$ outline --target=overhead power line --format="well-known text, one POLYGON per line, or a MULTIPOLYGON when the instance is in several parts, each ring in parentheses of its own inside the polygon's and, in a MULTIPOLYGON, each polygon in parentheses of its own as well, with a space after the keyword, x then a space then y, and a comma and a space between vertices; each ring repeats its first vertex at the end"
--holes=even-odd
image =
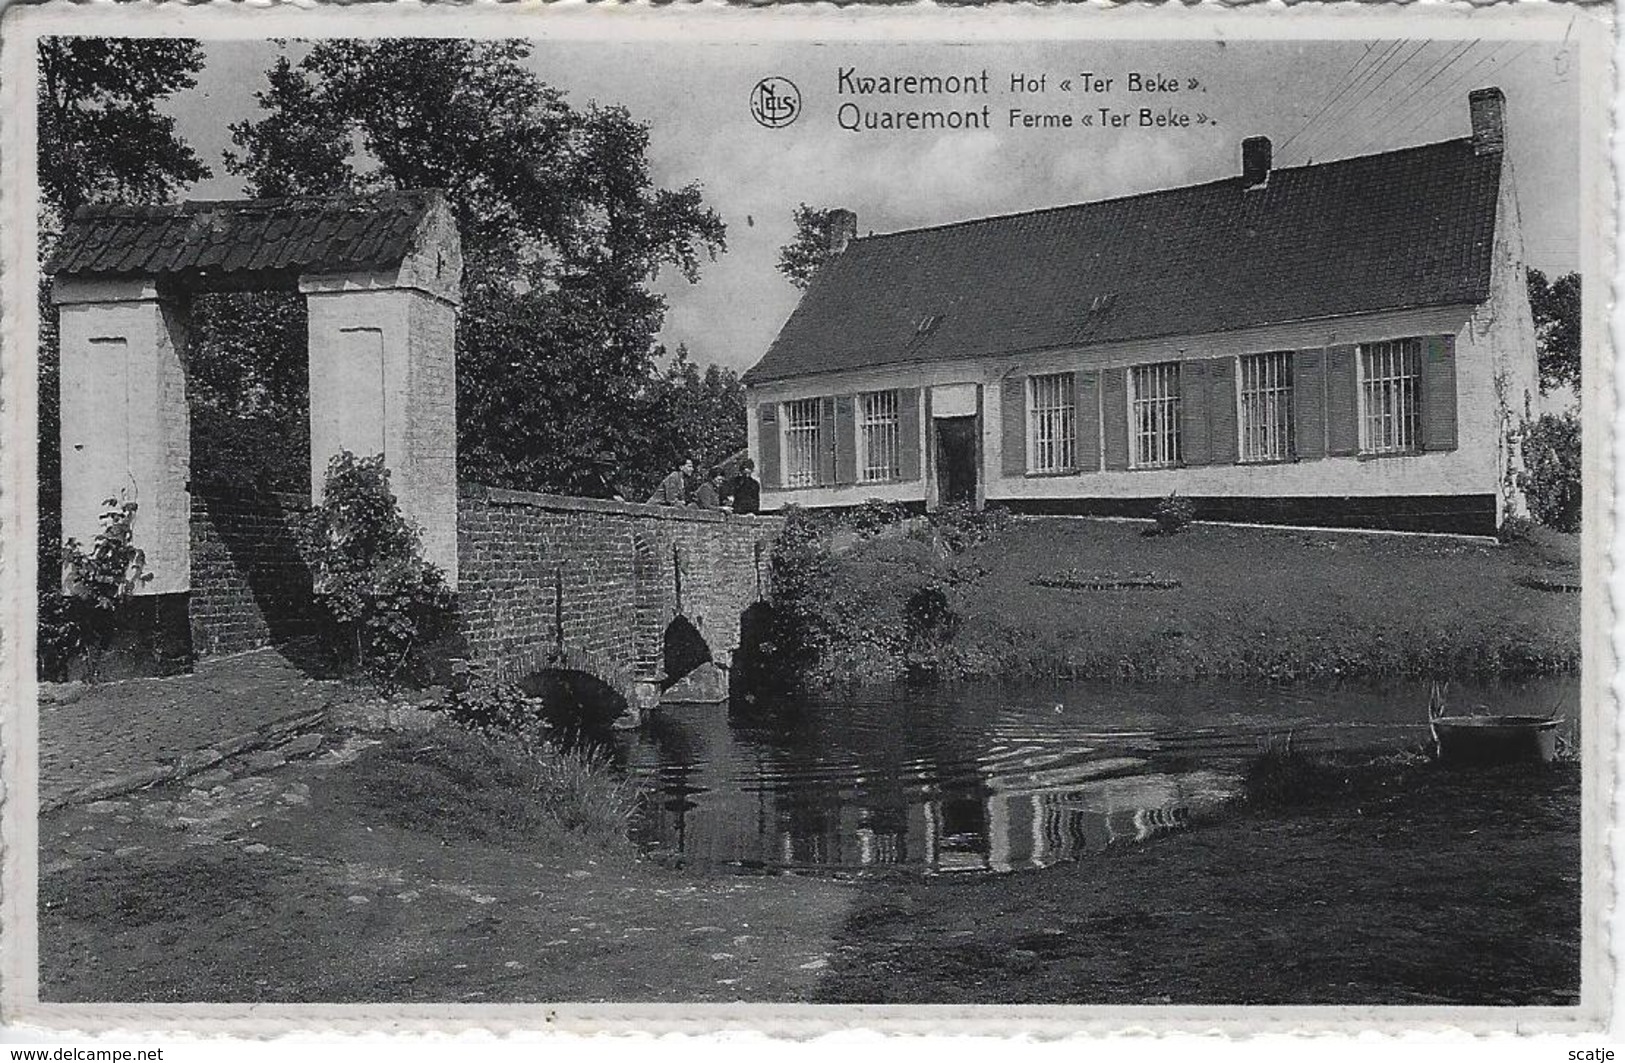
POLYGON ((1370 132, 1354 152, 1359 153, 1374 145, 1379 145, 1402 122, 1413 116, 1419 108, 1425 109, 1433 107, 1433 97, 1422 93, 1429 85, 1481 43, 1477 41, 1470 41, 1445 51, 1442 61, 1437 62, 1396 93, 1394 98, 1399 104, 1387 116, 1374 124, 1370 132))
POLYGON ((1368 57, 1374 48, 1381 46, 1384 42, 1378 41, 1366 45, 1365 50, 1350 65, 1338 82, 1329 93, 1319 109, 1294 133, 1283 142, 1279 150, 1283 153, 1293 142, 1299 138, 1346 93, 1351 82, 1350 78, 1368 57))
MULTIPOLYGON (((1406 53, 1403 46, 1410 42, 1401 41, 1373 71, 1361 90, 1342 105, 1331 110, 1322 123, 1323 128, 1341 130, 1360 109, 1408 66, 1413 63, 1430 42, 1426 41, 1419 42, 1406 53)), ((1299 153, 1308 158, 1311 138, 1300 144, 1299 153)))
MULTIPOLYGON (((1394 40, 1356 77, 1331 95, 1323 106, 1295 133, 1280 146, 1277 153, 1284 158, 1291 145, 1309 134, 1353 91, 1363 84, 1378 71, 1383 68, 1404 45, 1404 40, 1394 40)), ((1369 57, 1370 49, 1350 69, 1350 73, 1369 57)), ((1382 46, 1380 40, 1376 46, 1382 46)))
MULTIPOLYGON (((1458 95, 1478 69, 1509 47, 1511 42, 1502 42, 1471 66, 1463 70, 1437 91, 1435 106, 1422 110, 1399 132, 1398 136, 1408 136, 1437 113, 1441 104, 1447 104, 1450 98, 1458 95)), ((1514 63, 1537 44, 1532 42, 1504 59, 1496 59, 1495 68, 1514 63)))

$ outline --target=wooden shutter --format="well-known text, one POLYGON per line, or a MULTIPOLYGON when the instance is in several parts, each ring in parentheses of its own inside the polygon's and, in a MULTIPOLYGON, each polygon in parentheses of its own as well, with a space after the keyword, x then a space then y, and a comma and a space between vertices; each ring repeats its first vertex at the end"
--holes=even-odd
POLYGON ((1239 460, 1239 435, 1237 423, 1236 376, 1237 359, 1230 357, 1209 360, 1208 376, 1209 456, 1211 463, 1232 464, 1239 460))
POLYGON ((818 482, 821 486, 834 483, 836 478, 836 444, 837 432, 835 406, 835 399, 831 397, 823 397, 819 399, 820 405, 820 439, 821 451, 819 455, 818 482))
POLYGON ((1099 423, 1099 373, 1095 370, 1080 370, 1075 373, 1075 400, 1074 414, 1076 463, 1080 472, 1094 472, 1100 470, 1099 423))
POLYGON ((1300 459, 1320 459, 1326 455, 1326 437, 1324 351, 1318 348, 1295 351, 1293 357, 1294 440, 1293 453, 1300 459))
POLYGON ((762 489, 778 489, 781 484, 781 468, 778 408, 776 403, 759 403, 756 408, 757 414, 759 463, 758 476, 762 489))
POLYGON ((1128 469, 1128 459, 1127 370, 1122 368, 1103 370, 1102 379, 1103 424, 1104 432, 1104 465, 1107 470, 1128 469))
POLYGON ((856 396, 848 394, 835 397, 835 482, 842 484, 855 484, 858 478, 857 459, 856 396))
POLYGON ((1181 422, 1181 460, 1188 465, 1205 465, 1211 462, 1208 376, 1208 363, 1201 361, 1180 362, 1179 371, 1181 422))
POLYGON ((1421 408, 1423 449, 1432 451, 1457 449, 1457 387, 1454 352, 1455 336, 1447 335, 1425 338, 1421 370, 1422 379, 1421 408))
POLYGON ((1027 377, 1012 375, 1001 381, 1001 467, 1004 477, 1023 477, 1027 470, 1027 377))
POLYGON ((1351 345, 1338 345, 1327 349, 1326 389, 1327 452, 1332 455, 1345 456, 1357 453, 1359 444, 1358 415, 1358 382, 1356 370, 1356 348, 1351 345))
POLYGON ((920 389, 898 389, 897 395, 898 411, 898 444, 899 478, 906 481, 920 480, 921 473, 920 450, 920 389))

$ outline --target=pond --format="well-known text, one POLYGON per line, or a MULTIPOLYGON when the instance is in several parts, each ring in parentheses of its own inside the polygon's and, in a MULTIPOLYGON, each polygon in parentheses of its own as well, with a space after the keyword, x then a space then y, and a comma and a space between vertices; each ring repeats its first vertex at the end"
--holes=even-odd
MULTIPOLYGON (((1428 742, 1425 682, 1376 682, 1284 687, 1230 682, 1136 685, 1075 682, 1059 684, 980 684, 928 689, 878 688, 843 696, 798 697, 741 713, 725 704, 662 706, 644 729, 620 740, 627 771, 651 790, 637 836, 646 849, 687 863, 792 869, 866 869, 897 865, 931 873, 1039 868, 1178 829, 1195 815, 1235 795, 1244 766, 1268 741, 1290 738, 1296 748, 1382 750, 1415 749, 1428 742)), ((1451 709, 1546 715, 1554 709, 1574 726, 1580 701, 1577 678, 1488 686, 1452 684, 1451 709)))

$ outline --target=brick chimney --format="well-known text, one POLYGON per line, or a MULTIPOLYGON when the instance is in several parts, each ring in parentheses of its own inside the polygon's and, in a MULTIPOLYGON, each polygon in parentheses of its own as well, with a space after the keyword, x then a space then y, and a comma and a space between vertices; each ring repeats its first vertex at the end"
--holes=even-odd
POLYGON ((826 246, 831 255, 838 255, 845 251, 852 240, 856 238, 857 228, 857 216, 853 211, 842 208, 833 208, 827 215, 825 231, 826 246))
POLYGON ((1505 136, 1505 95, 1497 86, 1473 90, 1469 95, 1473 147, 1476 155, 1497 155, 1503 151, 1505 136))
POLYGON ((1272 166, 1272 144, 1267 136, 1252 136, 1244 139, 1241 144, 1242 158, 1242 173, 1244 188, 1250 189, 1266 185, 1272 166))

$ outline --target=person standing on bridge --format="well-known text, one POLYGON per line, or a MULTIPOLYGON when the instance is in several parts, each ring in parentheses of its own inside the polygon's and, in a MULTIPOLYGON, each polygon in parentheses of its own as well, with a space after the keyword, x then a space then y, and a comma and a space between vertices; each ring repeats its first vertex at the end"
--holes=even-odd
POLYGON ((671 506, 682 506, 688 504, 688 479, 694 475, 695 464, 692 458, 684 458, 679 467, 666 476, 649 500, 650 503, 671 506))
POLYGON ((727 509, 723 501, 723 490, 725 479, 722 469, 714 467, 710 471, 708 479, 699 486, 696 493, 696 502, 700 509, 720 511, 727 509))
POLYGON ((747 456, 740 465, 738 475, 733 486, 732 508, 734 513, 743 515, 759 513, 760 504, 760 485, 753 475, 756 463, 747 456))

